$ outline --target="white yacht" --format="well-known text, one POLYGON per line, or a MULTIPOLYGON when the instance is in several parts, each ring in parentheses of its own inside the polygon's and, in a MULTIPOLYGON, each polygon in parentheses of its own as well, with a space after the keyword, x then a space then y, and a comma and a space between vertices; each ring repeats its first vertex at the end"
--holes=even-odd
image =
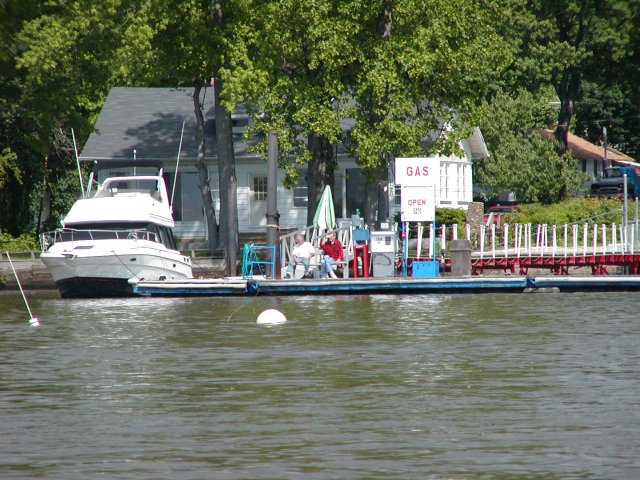
POLYGON ((42 236, 42 260, 54 279, 62 297, 103 297, 128 296, 133 294, 129 280, 161 280, 192 278, 191 258, 178 252, 172 231, 174 224, 169 197, 160 164, 153 162, 136 162, 132 176, 109 176, 95 189, 91 188, 97 183, 97 172, 105 167, 113 169, 113 162, 97 162, 92 172, 86 192, 82 198, 76 201, 62 222, 62 228, 42 236), (153 165, 158 168, 156 175, 135 175, 136 169, 153 165))

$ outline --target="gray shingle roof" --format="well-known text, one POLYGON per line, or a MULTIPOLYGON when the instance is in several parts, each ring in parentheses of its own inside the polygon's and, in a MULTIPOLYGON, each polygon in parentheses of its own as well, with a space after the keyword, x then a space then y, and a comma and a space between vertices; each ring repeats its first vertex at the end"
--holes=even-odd
MULTIPOLYGON (((143 88, 113 87, 109 93, 95 126, 81 153, 81 160, 106 159, 131 159, 135 148, 137 158, 166 160, 177 158, 183 121, 186 122, 181 152, 181 160, 196 159, 198 146, 195 139, 196 127, 191 88, 143 88)), ((213 91, 208 87, 204 91, 204 103, 206 154, 209 159, 217 156, 214 128, 214 116, 213 91)), ((234 134, 235 154, 240 157, 247 155, 246 150, 248 146, 240 134, 234 134)), ((234 116, 245 114, 240 107, 234 116)))
MULTIPOLYGON (((81 160, 114 159, 131 159, 136 149, 136 158, 167 161, 176 159, 180 142, 180 137, 183 121, 186 122, 181 152, 181 161, 196 160, 198 147, 195 138, 196 126, 192 96, 192 88, 161 88, 115 87, 111 89, 92 132, 83 148, 80 156, 81 160)), ((213 91, 209 88, 204 89, 204 106, 206 149, 207 158, 212 159, 217 157, 217 146, 215 141, 213 91)), ((259 156, 247 153, 249 146, 240 133, 234 133, 234 149, 236 159, 259 156)), ((340 124, 345 137, 355 124, 353 119, 342 119, 340 124)), ((239 105, 232 118, 246 118, 246 111, 244 105, 239 105)), ((336 154, 343 155, 347 153, 344 144, 337 144, 336 154)), ((427 137, 422 145, 426 152, 434 140, 427 137)), ((260 140, 257 136, 251 139, 251 145, 256 144, 260 140)), ((434 131, 431 138, 437 138, 439 131, 434 131)))

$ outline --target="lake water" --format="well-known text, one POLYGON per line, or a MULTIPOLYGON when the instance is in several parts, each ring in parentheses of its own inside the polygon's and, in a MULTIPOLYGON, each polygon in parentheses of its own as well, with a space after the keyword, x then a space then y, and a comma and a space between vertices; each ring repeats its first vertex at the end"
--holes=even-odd
POLYGON ((436 295, 249 298, 148 298, 117 300, 63 300, 53 291, 26 291, 29 304, 42 326, 33 328, 19 292, 0 292, 0 479, 10 479, 412 479, 640 479, 640 296, 636 293, 436 295), (279 308, 290 321, 274 328, 255 324, 258 314, 268 308, 279 308))

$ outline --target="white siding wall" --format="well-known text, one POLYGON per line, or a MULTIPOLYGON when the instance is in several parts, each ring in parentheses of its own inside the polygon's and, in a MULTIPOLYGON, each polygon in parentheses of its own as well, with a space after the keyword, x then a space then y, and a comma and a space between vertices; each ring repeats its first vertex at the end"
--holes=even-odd
MULTIPOLYGON (((250 181, 253 175, 267 175, 267 162, 259 161, 254 162, 238 162, 236 165, 236 172, 238 183, 238 205, 239 229, 240 233, 265 231, 265 226, 260 226, 252 225, 250 217, 251 197, 251 188, 250 181)), ((295 228, 305 226, 307 210, 306 207, 293 207, 293 191, 282 187, 285 171, 279 168, 278 173, 277 208, 280 214, 280 219, 279 223, 281 228, 295 228)))

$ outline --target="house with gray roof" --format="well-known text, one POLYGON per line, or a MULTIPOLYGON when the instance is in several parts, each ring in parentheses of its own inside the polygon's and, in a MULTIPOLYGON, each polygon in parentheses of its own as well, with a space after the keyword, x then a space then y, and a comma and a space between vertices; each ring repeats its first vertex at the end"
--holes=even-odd
MULTIPOLYGON (((195 165, 197 158, 196 126, 192 95, 192 89, 115 87, 109 93, 94 128, 79 156, 83 162, 105 159, 142 159, 162 161, 169 190, 175 191, 174 203, 175 233, 179 238, 204 237, 206 229, 198 175, 195 165)), ((266 161, 258 154, 249 152, 249 148, 261 139, 256 138, 248 142, 243 138, 243 132, 251 119, 241 105, 232 116, 238 188, 238 216, 240 233, 264 233, 266 226, 266 161)), ((465 155, 442 157, 440 169, 441 183, 440 205, 464 209, 472 200, 472 162, 488 155, 481 133, 477 128, 471 136, 460 143, 465 155)), ((338 165, 335 175, 334 201, 337 219, 348 219, 358 209, 363 211, 365 178, 355 160, 347 154, 342 145, 337 145, 336 150, 338 165)), ((284 170, 279 170, 278 205, 281 229, 292 229, 306 226, 307 206, 307 189, 303 171, 297 187, 289 190, 283 186, 284 170)), ((215 136, 213 93, 209 87, 202 91, 201 101, 204 106, 206 153, 216 214, 219 219, 219 201, 217 151, 215 136)), ((395 189, 391 177, 389 193, 392 210, 399 208, 399 189, 395 189)), ((349 129, 349 122, 344 122, 343 128, 349 129)), ((111 176, 120 172, 108 172, 111 176)))

